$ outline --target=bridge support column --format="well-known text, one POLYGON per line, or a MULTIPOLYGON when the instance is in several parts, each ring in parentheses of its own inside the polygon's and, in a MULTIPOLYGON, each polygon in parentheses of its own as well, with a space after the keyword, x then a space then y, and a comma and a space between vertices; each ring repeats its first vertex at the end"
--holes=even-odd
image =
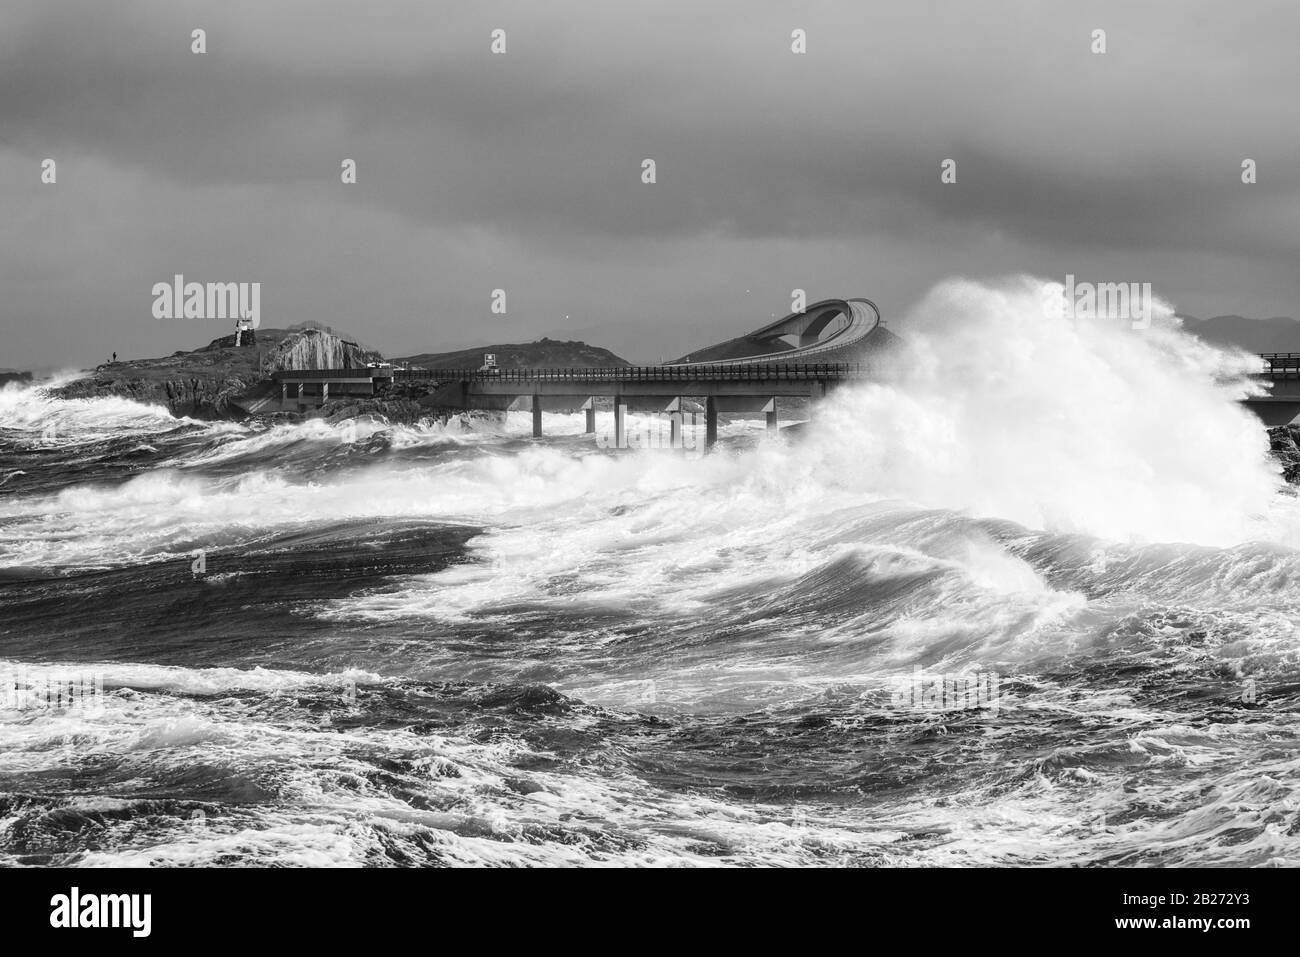
POLYGON ((532 400, 532 434, 534 438, 542 438, 542 406, 540 394, 533 394, 531 398, 532 400))
POLYGON ((777 431, 779 428, 777 408, 777 403, 774 397, 771 403, 772 408, 765 413, 766 417, 766 429, 770 432, 777 431))
POLYGON ((683 414, 680 410, 680 396, 676 401, 678 404, 678 408, 669 412, 670 431, 669 446, 672 449, 683 449, 683 414))
POLYGON ((627 407, 625 397, 621 395, 614 395, 614 448, 619 449, 626 448, 625 416, 627 407))
POLYGON ((329 403, 329 382, 325 381, 322 385, 322 405, 329 403))
POLYGON ((596 430, 596 412, 594 405, 585 410, 585 432, 589 434, 594 434, 596 430))
POLYGON ((299 412, 303 408, 304 387, 304 383, 300 381, 297 385, 297 391, 296 406, 299 412))
POLYGON ((281 410, 283 411, 287 405, 288 401, 288 383, 282 381, 281 386, 281 410))
POLYGON ((710 395, 706 397, 706 427, 705 448, 706 452, 717 443, 718 421, 718 411, 716 398, 710 395))

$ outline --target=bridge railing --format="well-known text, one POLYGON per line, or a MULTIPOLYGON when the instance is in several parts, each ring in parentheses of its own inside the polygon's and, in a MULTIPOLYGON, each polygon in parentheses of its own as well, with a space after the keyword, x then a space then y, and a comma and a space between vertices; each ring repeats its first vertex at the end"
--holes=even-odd
POLYGON ((1270 353, 1260 354, 1260 358, 1266 367, 1261 370, 1263 374, 1275 377, 1300 377, 1300 353, 1270 353))
POLYGON ((543 369, 507 368, 489 372, 473 369, 395 370, 394 379, 488 379, 507 382, 556 381, 602 381, 677 382, 697 380, 724 381, 730 380, 759 381, 802 379, 839 379, 865 374, 869 366, 857 363, 804 363, 798 364, 756 363, 752 365, 707 364, 686 366, 577 367, 543 369))
POLYGON ((868 374, 871 366, 861 363, 779 363, 765 362, 743 365, 722 363, 679 366, 636 366, 549 368, 545 369, 509 368, 487 371, 480 368, 384 369, 283 370, 272 374, 275 380, 286 378, 310 380, 375 377, 396 380, 488 380, 506 382, 576 381, 623 381, 646 382, 726 381, 831 380, 849 378, 868 374))
POLYGON ((271 374, 272 380, 279 381, 285 379, 325 380, 350 378, 357 379, 372 378, 376 377, 387 378, 392 370, 380 370, 368 368, 354 368, 350 369, 294 370, 277 370, 271 374))

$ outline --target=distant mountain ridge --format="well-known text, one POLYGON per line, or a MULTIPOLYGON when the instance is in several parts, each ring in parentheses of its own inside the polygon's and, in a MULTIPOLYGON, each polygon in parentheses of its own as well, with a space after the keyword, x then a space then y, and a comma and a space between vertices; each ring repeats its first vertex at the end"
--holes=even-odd
POLYGON ((526 343, 490 345, 441 353, 426 353, 393 359, 396 364, 407 363, 415 367, 451 369, 476 368, 482 365, 485 354, 495 354, 498 368, 557 368, 624 367, 631 365, 629 361, 605 349, 579 341, 563 341, 543 338, 534 342, 526 343))
POLYGON ((1265 353, 1274 352, 1300 352, 1300 321, 1290 317, 1273 317, 1265 319, 1254 319, 1237 315, 1224 315, 1205 319, 1189 316, 1180 315, 1185 330, 1212 344, 1239 348, 1249 352, 1265 353))

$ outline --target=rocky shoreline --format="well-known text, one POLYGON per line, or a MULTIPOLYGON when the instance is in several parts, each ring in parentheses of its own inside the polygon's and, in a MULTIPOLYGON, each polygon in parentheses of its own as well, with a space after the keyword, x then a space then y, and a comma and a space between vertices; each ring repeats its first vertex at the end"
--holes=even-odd
POLYGON ((174 416, 210 420, 234 420, 246 418, 235 401, 262 380, 255 377, 238 377, 180 376, 173 378, 158 378, 135 375, 130 371, 109 368, 51 391, 59 397, 72 399, 117 396, 144 403, 165 406, 174 416))
POLYGON ((174 416, 210 420, 241 420, 251 416, 244 404, 270 394, 270 374, 281 369, 310 367, 309 362, 332 361, 343 367, 360 367, 378 354, 318 328, 308 327, 283 330, 259 330, 254 345, 237 346, 234 334, 222 337, 195 351, 179 351, 163 358, 118 361, 101 365, 85 377, 50 391, 57 397, 74 399, 116 396, 166 407, 174 416))
MULTIPOLYGON (((104 364, 83 377, 50 391, 56 397, 74 399, 116 396, 167 408, 174 416, 206 420, 260 421, 275 423, 323 419, 333 422, 365 416, 381 417, 392 424, 415 425, 424 422, 445 422, 463 412, 433 400, 443 382, 431 380, 396 383, 382 394, 371 397, 342 397, 324 406, 300 411, 279 409, 279 389, 271 378, 273 372, 290 369, 333 368, 360 368, 382 356, 321 328, 258 329, 255 344, 238 346, 234 335, 225 336, 200 349, 155 359, 128 360, 104 364)), ((535 343, 502 347, 511 367, 551 363, 610 365, 628 364, 612 353, 578 342, 559 342, 543 339, 535 343)), ((464 352, 423 356, 437 367, 460 367, 482 359, 477 349, 464 352)))

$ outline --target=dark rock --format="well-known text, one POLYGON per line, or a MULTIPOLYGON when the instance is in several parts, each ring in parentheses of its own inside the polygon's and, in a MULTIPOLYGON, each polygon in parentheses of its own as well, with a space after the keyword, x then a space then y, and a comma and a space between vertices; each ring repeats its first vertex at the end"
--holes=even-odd
POLYGON ((1289 425, 1270 428, 1268 432, 1271 452, 1283 467, 1283 477, 1289 484, 1300 484, 1300 426, 1289 425))
POLYGON ((358 397, 328 403, 317 410, 317 415, 333 423, 368 415, 381 416, 390 423, 416 424, 428 414, 416 401, 408 399, 399 399, 358 397))

